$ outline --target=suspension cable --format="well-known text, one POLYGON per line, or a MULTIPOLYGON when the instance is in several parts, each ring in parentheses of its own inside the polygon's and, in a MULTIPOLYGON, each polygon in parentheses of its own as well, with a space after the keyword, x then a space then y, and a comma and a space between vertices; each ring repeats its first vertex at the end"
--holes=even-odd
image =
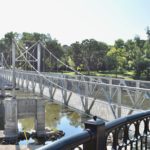
MULTIPOLYGON (((31 68, 35 71, 46 80, 58 87, 62 89, 62 87, 55 83, 51 81, 47 78, 34 67, 33 66, 26 58, 22 52, 21 51, 17 43, 16 42, 15 40, 15 44, 18 49, 27 63, 29 64, 31 68)), ((67 90, 67 89, 66 88, 66 90, 67 90)))

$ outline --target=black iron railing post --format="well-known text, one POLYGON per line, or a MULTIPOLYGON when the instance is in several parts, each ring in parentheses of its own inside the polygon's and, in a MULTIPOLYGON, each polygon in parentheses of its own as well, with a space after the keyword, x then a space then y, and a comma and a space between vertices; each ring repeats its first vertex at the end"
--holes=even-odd
POLYGON ((90 129, 88 130, 92 132, 90 133, 94 133, 94 137, 93 140, 90 141, 84 144, 83 147, 86 150, 104 150, 105 148, 105 122, 99 119, 95 119, 97 118, 90 120, 86 122, 85 121, 85 126, 86 130, 90 129))

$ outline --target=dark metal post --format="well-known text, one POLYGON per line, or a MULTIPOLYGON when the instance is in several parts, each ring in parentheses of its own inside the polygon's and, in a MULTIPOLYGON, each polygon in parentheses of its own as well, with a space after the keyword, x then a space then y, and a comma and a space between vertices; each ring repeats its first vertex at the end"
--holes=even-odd
POLYGON ((85 123, 85 127, 86 129, 90 129, 90 131, 94 133, 95 136, 94 139, 89 142, 84 144, 83 146, 85 150, 104 150, 105 148, 105 122, 103 120, 97 119, 96 118, 91 120, 90 120, 86 122, 85 123))

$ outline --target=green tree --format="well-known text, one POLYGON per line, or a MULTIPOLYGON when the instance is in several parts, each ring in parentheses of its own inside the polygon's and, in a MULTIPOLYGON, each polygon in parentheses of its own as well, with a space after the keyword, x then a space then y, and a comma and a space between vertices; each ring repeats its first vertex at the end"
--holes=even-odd
POLYGON ((74 62, 74 66, 76 70, 80 71, 80 70, 84 68, 82 68, 83 62, 81 48, 81 44, 78 42, 74 42, 76 43, 71 44, 69 51, 70 58, 70 62, 72 60, 74 62))
POLYGON ((55 57, 52 56, 55 55, 59 60, 62 60, 62 56, 64 56, 63 48, 62 48, 61 44, 59 44, 57 40, 49 40, 51 41, 46 41, 45 43, 47 48, 53 55, 48 55, 50 54, 46 52, 45 58, 46 66, 46 70, 57 71, 59 71, 61 69, 62 65, 55 57))
POLYGON ((18 35, 18 33, 10 32, 7 33, 3 36, 5 37, 1 39, 0 42, 0 51, 3 52, 4 56, 6 59, 9 66, 12 64, 12 51, 11 53, 12 45, 12 39, 17 39, 18 35))
POLYGON ((101 69, 104 64, 104 56, 106 55, 108 48, 107 44, 103 43, 104 42, 99 42, 93 39, 88 40, 89 39, 83 40, 81 44, 81 49, 83 60, 84 69, 88 71, 89 74, 91 70, 95 70, 97 71, 101 69))
POLYGON ((136 76, 134 76, 138 79, 140 79, 141 75, 142 72, 146 69, 145 66, 145 52, 143 46, 144 48, 144 45, 145 41, 140 39, 139 35, 138 37, 137 35, 134 39, 135 45, 133 50, 134 52, 133 63, 136 76))
POLYGON ((126 56, 125 49, 123 48, 117 48, 113 47, 108 51, 107 56, 109 57, 113 60, 112 63, 114 64, 116 72, 116 76, 117 78, 118 70, 121 71, 123 70, 125 62, 126 62, 126 56))
POLYGON ((120 49, 124 48, 124 41, 121 39, 119 39, 115 41, 114 47, 118 49, 118 48, 122 48, 120 49))
POLYGON ((90 71, 95 70, 97 71, 103 68, 104 64, 105 63, 104 58, 108 49, 108 48, 107 44, 103 43, 104 42, 99 42, 93 39, 87 39, 85 40, 84 40, 80 43, 78 42, 71 44, 70 50, 71 58, 74 62, 75 66, 75 69, 80 70, 84 70, 88 71, 88 74, 90 74, 90 71))
POLYGON ((135 46, 135 42, 132 40, 127 40, 127 42, 126 42, 124 47, 126 52, 126 58, 127 60, 126 65, 127 63, 126 68, 128 70, 133 70, 134 68, 134 61, 133 61, 135 58, 135 51, 134 53, 135 46))

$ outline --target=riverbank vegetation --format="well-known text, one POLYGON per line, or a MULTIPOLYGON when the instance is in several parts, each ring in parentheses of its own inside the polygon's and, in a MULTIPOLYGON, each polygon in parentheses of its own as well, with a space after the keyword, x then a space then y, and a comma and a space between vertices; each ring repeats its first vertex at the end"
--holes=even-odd
MULTIPOLYGON (((6 33, 4 37, 0 39, 0 52, 4 52, 3 53, 9 66, 11 66, 12 59, 11 58, 11 52, 12 38, 15 38, 19 44, 24 46, 24 47, 28 48, 34 43, 39 40, 59 59, 67 65, 76 70, 85 74, 91 75, 106 76, 118 77, 123 78, 125 77, 131 79, 139 79, 150 80, 150 29, 148 26, 146 30, 147 39, 142 39, 138 36, 133 37, 133 39, 129 39, 126 41, 122 40, 121 38, 115 41, 114 45, 109 45, 106 43, 92 39, 86 39, 81 42, 76 42, 69 45, 62 45, 55 39, 51 38, 50 34, 32 33, 22 32, 24 33, 16 33, 12 32, 6 33)), ((66 72, 64 73, 73 74, 70 69, 66 67, 45 52, 42 53, 41 71, 66 72)), ((35 56, 38 54, 34 54, 35 56)))

